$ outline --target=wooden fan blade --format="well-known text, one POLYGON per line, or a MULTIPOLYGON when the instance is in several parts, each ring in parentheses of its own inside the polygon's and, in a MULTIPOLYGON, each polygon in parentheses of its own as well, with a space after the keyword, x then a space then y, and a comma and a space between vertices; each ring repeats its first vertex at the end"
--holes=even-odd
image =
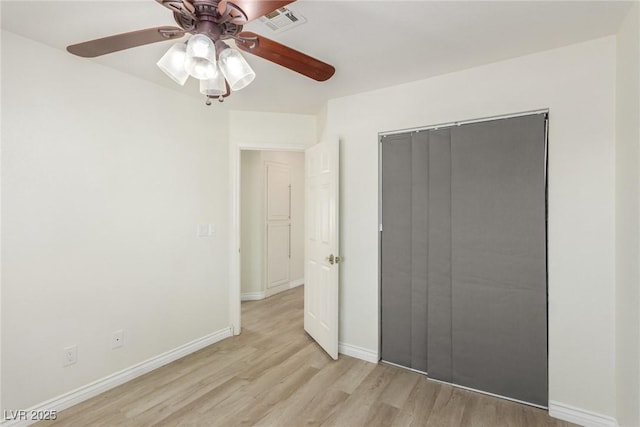
POLYGON ((336 69, 332 66, 286 46, 264 37, 251 32, 243 32, 238 35, 239 39, 235 40, 238 48, 246 52, 263 58, 318 81, 325 81, 332 77, 336 69))
POLYGON ((195 8, 191 2, 187 0, 155 0, 161 4, 165 7, 188 18, 195 19, 195 8))
POLYGON ((91 58, 114 52, 148 44, 182 37, 186 33, 182 29, 175 27, 162 26, 120 34, 76 44, 67 47, 67 51, 78 56, 91 58))
POLYGON ((294 2, 296 0, 230 0, 227 2, 232 3, 242 10, 247 18, 247 22, 270 13, 279 8, 294 2))

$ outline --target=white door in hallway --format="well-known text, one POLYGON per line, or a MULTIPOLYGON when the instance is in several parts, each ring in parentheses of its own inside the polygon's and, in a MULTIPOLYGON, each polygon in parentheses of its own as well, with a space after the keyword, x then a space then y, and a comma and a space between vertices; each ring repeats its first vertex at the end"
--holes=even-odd
POLYGON ((305 256, 304 321, 304 328, 333 359, 338 359, 339 264, 341 260, 339 256, 339 225, 338 221, 339 197, 339 141, 335 139, 322 142, 306 150, 305 161, 306 184, 305 256))
POLYGON ((265 169, 266 209, 265 224, 266 284, 266 297, 289 288, 290 278, 291 244, 291 198, 290 169, 287 164, 271 162, 265 162, 265 169))

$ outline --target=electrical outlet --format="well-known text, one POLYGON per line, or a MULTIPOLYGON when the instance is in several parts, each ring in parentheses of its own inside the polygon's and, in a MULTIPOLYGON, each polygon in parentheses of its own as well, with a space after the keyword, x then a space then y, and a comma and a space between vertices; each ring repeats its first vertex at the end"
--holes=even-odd
POLYGON ((123 330, 118 330, 113 333, 112 338, 112 349, 115 349, 123 346, 124 344, 124 337, 123 330))
POLYGON ((77 345, 73 345, 63 349, 63 366, 69 366, 75 364, 77 361, 77 345))

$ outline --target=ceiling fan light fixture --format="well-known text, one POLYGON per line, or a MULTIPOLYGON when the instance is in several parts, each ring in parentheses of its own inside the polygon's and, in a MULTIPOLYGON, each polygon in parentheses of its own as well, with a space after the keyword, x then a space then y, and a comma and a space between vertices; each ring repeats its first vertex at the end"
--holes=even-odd
POLYGON ((172 12, 177 26, 160 26, 117 34, 67 46, 69 53, 88 59, 140 46, 173 40, 189 35, 186 43, 172 45, 157 63, 158 67, 174 81, 183 86, 190 76, 200 80, 200 91, 207 94, 207 101, 216 98, 221 101, 233 91, 241 90, 253 82, 256 74, 240 51, 262 58, 317 81, 326 81, 335 74, 334 67, 306 54, 250 31, 243 31, 244 25, 261 17, 267 17, 271 24, 285 26, 304 20, 285 7, 296 0, 273 1, 269 0, 155 0, 172 12), (223 41, 230 39, 235 40, 234 50, 223 41), (282 18, 284 23, 276 22, 276 18, 282 18))
POLYGON ((227 47, 219 52, 219 66, 229 84, 231 90, 236 91, 243 89, 251 83, 255 78, 256 74, 238 50, 227 47))
POLYGON ((200 92, 205 95, 215 97, 225 95, 227 90, 226 85, 225 78, 221 72, 217 72, 216 76, 213 78, 200 80, 200 92))
POLYGON ((217 72, 216 61, 216 50, 213 41, 208 37, 202 34, 195 34, 188 40, 186 48, 186 56, 184 64, 186 71, 193 77, 201 80, 213 78, 217 72))
POLYGON ((157 66, 168 76, 173 80, 180 85, 184 85, 190 75, 185 68, 186 50, 186 45, 183 43, 177 43, 172 46, 162 57, 157 63, 157 66))

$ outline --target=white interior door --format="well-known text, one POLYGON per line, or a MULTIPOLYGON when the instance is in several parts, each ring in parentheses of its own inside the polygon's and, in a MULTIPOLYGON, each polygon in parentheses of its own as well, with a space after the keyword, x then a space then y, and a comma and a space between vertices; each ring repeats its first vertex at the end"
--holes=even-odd
POLYGON ((289 165, 271 162, 265 162, 266 195, 265 238, 266 270, 266 284, 265 295, 269 296, 289 288, 290 276, 291 243, 290 239, 291 229, 291 199, 290 172, 289 165))
POLYGON ((334 359, 338 358, 339 265, 339 225, 338 221, 339 181, 339 143, 337 139, 320 143, 306 150, 305 161, 306 186, 305 257, 304 328, 324 349, 334 359))

